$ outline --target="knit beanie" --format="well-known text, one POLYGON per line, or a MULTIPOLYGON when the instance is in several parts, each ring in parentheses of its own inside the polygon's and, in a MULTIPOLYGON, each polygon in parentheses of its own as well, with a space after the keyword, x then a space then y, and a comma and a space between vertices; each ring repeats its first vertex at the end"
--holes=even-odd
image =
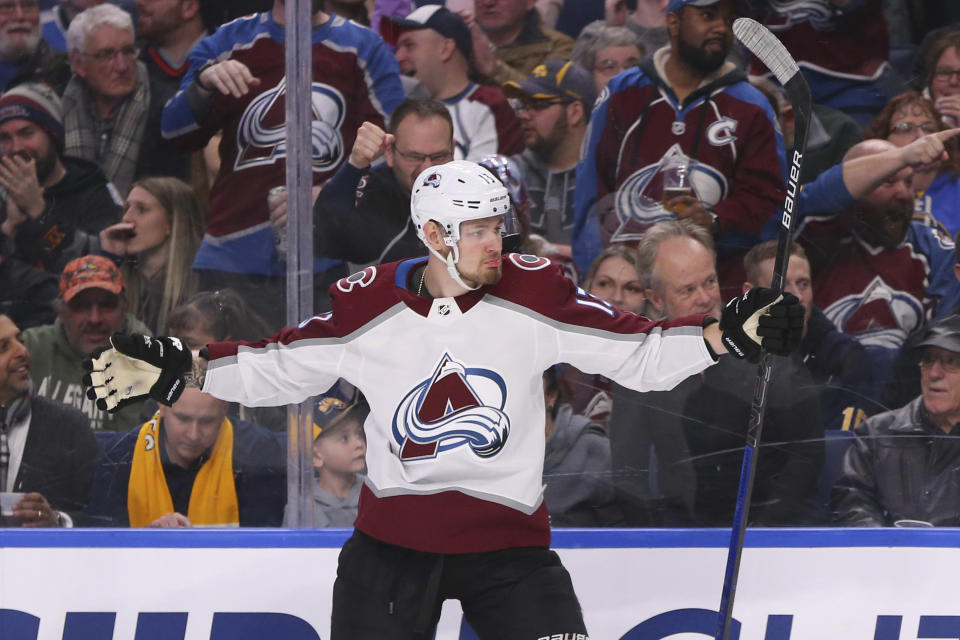
POLYGON ((59 153, 63 154, 65 138, 61 102, 59 97, 52 88, 45 84, 39 83, 25 83, 16 86, 0 96, 0 125, 10 120, 17 119, 26 119, 36 124, 46 132, 52 139, 59 153))

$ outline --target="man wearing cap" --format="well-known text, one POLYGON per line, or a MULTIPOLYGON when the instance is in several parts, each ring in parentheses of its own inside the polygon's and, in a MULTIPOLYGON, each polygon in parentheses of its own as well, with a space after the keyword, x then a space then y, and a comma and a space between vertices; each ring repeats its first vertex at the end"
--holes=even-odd
POLYGON ((456 141, 455 158, 477 161, 490 154, 510 155, 520 153, 524 147, 520 122, 500 88, 478 85, 469 79, 472 36, 461 16, 439 5, 429 4, 419 8, 404 18, 384 18, 380 29, 386 41, 396 47, 396 55, 401 72, 416 79, 432 97, 444 103, 450 112, 454 125, 454 137, 456 141))
POLYGON ((833 487, 831 507, 834 521, 845 526, 892 526, 903 520, 920 521, 935 526, 960 526, 960 437, 960 354, 960 316, 951 315, 930 326, 920 342, 921 394, 904 407, 870 417, 854 429, 854 439, 843 460, 842 475, 833 487))
POLYGON ((32 355, 31 375, 37 394, 77 408, 85 414, 94 430, 120 431, 140 422, 141 401, 125 407, 117 414, 102 412, 84 394, 81 381, 84 372, 81 363, 96 348, 109 346, 109 337, 115 332, 132 330, 149 333, 149 328, 127 312, 122 275, 113 262, 103 256, 89 255, 74 260, 67 265, 60 279, 59 296, 55 303, 58 315, 54 323, 24 330, 24 343, 32 355))
POLYGON ((734 0, 669 0, 667 19, 670 46, 659 49, 640 64, 614 77, 597 101, 577 175, 574 257, 581 270, 609 243, 637 241, 648 226, 667 218, 689 219, 711 232, 718 244, 718 274, 726 293, 735 294, 743 283, 742 254, 759 239, 762 228, 784 200, 784 147, 770 103, 726 57, 733 43, 734 0), (681 167, 687 179, 679 186, 687 195, 664 195, 664 168, 681 167))
POLYGON ((531 231, 540 235, 553 246, 553 252, 571 258, 571 237, 574 215, 574 195, 576 164, 595 98, 594 82, 590 73, 572 61, 549 61, 535 68, 532 74, 521 83, 509 81, 503 86, 507 95, 519 102, 518 111, 523 127, 526 150, 513 158, 522 169, 531 204, 529 212, 531 231))
POLYGON ((37 82, 20 85, 0 96, 0 187, 4 188, 0 200, 1 231, 15 242, 15 256, 29 263, 41 265, 47 270, 58 274, 70 259, 98 250, 98 231, 118 221, 121 215, 120 199, 98 166, 91 161, 64 155, 64 131, 60 99, 49 86, 37 82))
POLYGON ((0 526, 43 527, 70 526, 86 505, 97 453, 97 446, 85 416, 75 409, 34 394, 30 378, 31 354, 24 344, 18 327, 6 314, 0 314, 0 493, 12 492, 18 494, 10 513, 5 507, 0 515, 0 526))
POLYGON ((246 526, 280 526, 286 500, 285 453, 273 433, 255 424, 226 417, 228 404, 194 387, 187 387, 172 406, 161 405, 153 417, 106 444, 102 460, 96 470, 84 521, 89 526, 115 526, 181 528, 197 526, 229 527, 246 526))
POLYGON ((571 59, 574 41, 569 36, 544 26, 539 11, 535 8, 536 0, 474 0, 474 13, 469 22, 474 42, 474 62, 479 72, 493 79, 496 83, 501 84, 509 80, 520 82, 537 66, 549 60, 566 60, 571 59))

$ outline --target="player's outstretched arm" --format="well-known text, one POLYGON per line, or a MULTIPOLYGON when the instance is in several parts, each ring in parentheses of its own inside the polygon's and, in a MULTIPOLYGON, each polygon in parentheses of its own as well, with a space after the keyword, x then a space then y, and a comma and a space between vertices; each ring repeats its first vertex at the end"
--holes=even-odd
POLYGON ((130 403, 148 396, 165 405, 171 405, 178 399, 190 376, 200 383, 206 364, 195 366, 193 356, 179 339, 170 337, 152 337, 134 334, 128 335, 117 333, 110 338, 111 347, 97 350, 83 363, 86 370, 83 380, 89 398, 95 400, 101 410, 113 412, 130 403))
POLYGON ((712 324, 704 329, 704 337, 716 354, 728 352, 736 357, 758 362, 762 348, 776 355, 787 355, 799 346, 802 336, 804 309, 797 298, 789 292, 778 294, 773 288, 753 287, 744 294, 729 301, 723 309, 720 322, 712 324))

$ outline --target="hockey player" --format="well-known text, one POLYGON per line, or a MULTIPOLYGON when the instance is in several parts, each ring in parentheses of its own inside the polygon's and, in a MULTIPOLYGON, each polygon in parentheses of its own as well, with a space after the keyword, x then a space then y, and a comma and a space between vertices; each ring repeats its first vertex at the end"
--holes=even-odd
POLYGON ((541 490, 545 432, 541 374, 548 365, 566 361, 585 371, 600 373, 634 389, 667 389, 707 367, 728 349, 754 360, 763 347, 783 354, 798 342, 803 310, 791 294, 777 301, 771 290, 753 289, 727 306, 720 321, 700 315, 657 324, 630 313, 621 313, 579 289, 545 258, 502 253, 501 232, 513 221, 507 189, 485 169, 471 162, 456 161, 424 170, 413 185, 411 216, 429 256, 368 268, 331 286, 333 309, 258 343, 212 343, 195 359, 174 339, 116 335, 112 347, 91 360, 90 395, 110 410, 146 393, 165 403, 175 400, 187 371, 204 377, 204 392, 251 405, 294 403, 324 392, 341 376, 362 390, 372 410, 366 421, 368 475, 361 493, 355 535, 343 546, 333 599, 332 638, 430 639, 445 598, 459 598, 468 620, 482 638, 587 637, 583 618, 568 574, 549 547, 550 529, 541 490))

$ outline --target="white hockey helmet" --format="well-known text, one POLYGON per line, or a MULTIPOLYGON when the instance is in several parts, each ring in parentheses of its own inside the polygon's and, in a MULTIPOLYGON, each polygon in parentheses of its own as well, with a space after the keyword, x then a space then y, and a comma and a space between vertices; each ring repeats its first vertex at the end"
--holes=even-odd
POLYGON ((460 238, 460 226, 461 222, 497 216, 505 216, 512 213, 508 190, 500 180, 479 164, 470 161, 458 160, 441 165, 430 167, 420 173, 414 183, 411 196, 411 215, 419 238, 426 244, 423 228, 426 223, 432 220, 441 225, 447 235, 445 243, 454 247, 460 238))
POLYGON ((459 285, 470 291, 480 286, 469 286, 463 281, 456 267, 460 257, 458 245, 461 223, 495 216, 512 217, 513 213, 508 190, 499 179, 479 164, 470 161, 461 160, 427 168, 414 181, 411 197, 411 216, 419 238, 436 257, 444 261, 451 276, 459 285), (423 229, 425 224, 431 220, 440 225, 445 232, 444 243, 452 249, 445 257, 428 244, 423 229))

